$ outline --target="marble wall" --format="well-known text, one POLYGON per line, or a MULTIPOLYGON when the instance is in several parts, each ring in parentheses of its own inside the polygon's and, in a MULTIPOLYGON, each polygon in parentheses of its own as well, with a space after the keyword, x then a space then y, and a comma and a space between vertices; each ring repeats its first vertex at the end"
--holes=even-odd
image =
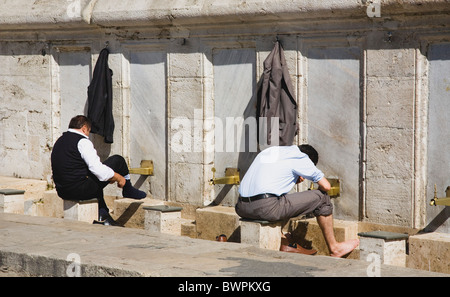
MULTIPOLYGON (((68 121, 72 116, 86 111, 87 88, 99 53, 107 44, 111 52, 108 64, 113 71, 113 112, 115 121, 114 144, 105 144, 101 136, 93 135, 92 139, 102 159, 112 154, 122 154, 132 167, 138 167, 141 160, 154 160, 154 175, 147 177, 132 175, 132 182, 155 198, 200 206, 215 204, 233 206, 237 198, 237 185, 209 185, 213 167, 217 178, 223 176, 227 167, 240 168, 242 177, 255 155, 254 140, 255 91, 263 70, 263 62, 273 47, 277 37, 282 42, 298 105, 299 134, 294 142, 313 144, 320 153, 319 167, 330 177, 341 180, 341 196, 333 200, 336 218, 421 228, 425 227, 448 231, 448 208, 428 206, 436 182, 440 196, 450 183, 448 148, 449 49, 448 18, 443 0, 432 5, 425 0, 419 8, 406 1, 401 8, 393 1, 384 1, 380 17, 368 16, 363 4, 352 1, 334 1, 337 9, 322 3, 298 0, 293 8, 285 0, 266 3, 271 11, 261 12, 258 0, 238 7, 206 1, 190 1, 193 6, 177 3, 173 9, 158 2, 155 7, 144 1, 123 1, 116 5, 109 1, 74 1, 70 4, 79 4, 81 9, 69 12, 52 0, 52 9, 58 7, 55 18, 48 11, 27 2, 23 9, 30 14, 1 11, 0 46, 0 141, 1 175, 42 179, 52 183, 49 156, 54 142, 67 128, 68 121)), ((107 194, 121 195, 115 187, 108 187, 107 194)), ((308 185, 300 185, 295 190, 304 190, 308 185)))

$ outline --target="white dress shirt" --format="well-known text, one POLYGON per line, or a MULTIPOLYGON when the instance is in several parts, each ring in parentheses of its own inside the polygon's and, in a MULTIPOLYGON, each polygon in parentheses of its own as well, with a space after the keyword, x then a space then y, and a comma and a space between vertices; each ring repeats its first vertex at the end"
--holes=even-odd
POLYGON ((278 195, 286 194, 293 188, 297 181, 299 176, 312 181, 317 182, 324 177, 323 172, 316 167, 306 154, 300 151, 296 144, 291 146, 282 146, 270 147, 259 153, 249 168, 241 182, 239 188, 239 192, 242 197, 249 197, 266 193, 278 195))
POLYGON ((82 158, 86 163, 90 171, 101 181, 107 181, 114 176, 114 171, 109 167, 105 165, 101 162, 96 150, 95 149, 92 142, 90 140, 86 135, 74 129, 68 129, 68 132, 76 133, 85 137, 78 142, 78 150, 80 153, 82 158))

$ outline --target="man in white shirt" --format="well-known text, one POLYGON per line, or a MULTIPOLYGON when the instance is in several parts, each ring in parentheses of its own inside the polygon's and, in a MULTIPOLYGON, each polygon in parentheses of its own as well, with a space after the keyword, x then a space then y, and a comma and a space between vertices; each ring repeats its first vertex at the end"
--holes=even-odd
MULTIPOLYGON (((324 175, 316 166, 318 159, 318 153, 312 146, 305 144, 298 146, 278 146, 270 147, 260 152, 251 165, 240 183, 239 190, 240 196, 235 207, 237 214, 243 218, 272 221, 285 221, 297 216, 309 214, 314 214, 323 233, 331 255, 335 257, 341 257, 351 252, 359 243, 358 239, 341 242, 337 242, 334 235, 332 214, 333 208, 327 192, 332 187, 324 175), (289 193, 296 183, 301 183, 305 178, 318 184, 318 190, 289 193)), ((281 249, 285 246, 286 241, 283 237, 281 249)))
POLYGON ((146 197, 146 193, 135 188, 131 185, 127 163, 122 156, 116 155, 110 157, 102 163, 92 143, 89 139, 91 124, 90 120, 84 116, 80 115, 71 119, 68 130, 56 141, 52 150, 51 161, 53 176, 58 196, 66 200, 86 200, 94 198, 98 198, 99 208, 99 220, 105 222, 106 225, 115 225, 114 220, 110 217, 108 208, 103 197, 103 188, 109 184, 116 182, 118 187, 122 189, 122 195, 127 198, 142 199, 146 197))

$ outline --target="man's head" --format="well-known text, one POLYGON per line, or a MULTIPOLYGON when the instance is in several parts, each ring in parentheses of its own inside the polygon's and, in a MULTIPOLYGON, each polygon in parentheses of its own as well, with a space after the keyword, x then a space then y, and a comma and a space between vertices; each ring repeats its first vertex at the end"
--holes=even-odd
POLYGON ((310 159, 314 164, 315 165, 317 165, 319 156, 318 157, 318 153, 311 145, 307 144, 303 144, 298 146, 301 152, 307 154, 310 159))
POLYGON ((69 127, 70 129, 74 129, 81 130, 85 135, 89 136, 89 133, 91 129, 91 121, 85 116, 81 115, 77 115, 70 120, 69 127))

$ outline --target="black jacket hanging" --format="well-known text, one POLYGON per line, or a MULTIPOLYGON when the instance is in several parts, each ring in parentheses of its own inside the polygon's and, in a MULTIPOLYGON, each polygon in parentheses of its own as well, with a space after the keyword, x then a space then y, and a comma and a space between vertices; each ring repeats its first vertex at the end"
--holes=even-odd
POLYGON ((87 116, 92 122, 91 132, 97 134, 104 136, 105 143, 113 143, 114 121, 112 111, 112 70, 109 69, 108 62, 109 51, 105 48, 100 53, 94 69, 93 77, 88 88, 88 114, 87 116))

